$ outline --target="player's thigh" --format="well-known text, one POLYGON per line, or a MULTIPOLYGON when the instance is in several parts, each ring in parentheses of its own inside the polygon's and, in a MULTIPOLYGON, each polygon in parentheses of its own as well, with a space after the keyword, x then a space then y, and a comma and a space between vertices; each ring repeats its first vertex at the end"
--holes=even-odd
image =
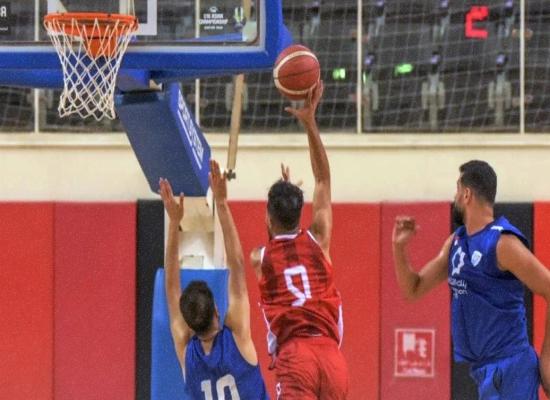
POLYGON ((540 379, 538 369, 538 360, 535 351, 532 348, 519 354, 472 371, 472 375, 478 386, 479 400, 538 400, 538 390, 540 383, 540 379))
POLYGON ((294 400, 303 399, 307 400, 314 399, 318 399, 317 394, 319 387, 319 373, 315 355, 309 348, 298 341, 293 341, 285 345, 281 350, 278 356, 275 365, 275 372, 277 384, 276 389, 278 400, 294 400))
POLYGON ((346 360, 341 352, 335 344, 333 347, 325 347, 319 357, 320 367, 322 371, 322 381, 320 395, 321 393, 320 399, 325 400, 345 400, 347 397, 349 386, 349 375, 346 360))
POLYGON ((540 379, 538 358, 533 348, 529 349, 504 361, 499 364, 500 380, 500 391, 503 399, 518 400, 538 400, 538 392, 540 384, 540 379))
POLYGON ((471 371, 471 375, 475 382, 478 389, 478 400, 501 400, 499 392, 498 381, 498 367, 494 364, 490 364, 471 371))

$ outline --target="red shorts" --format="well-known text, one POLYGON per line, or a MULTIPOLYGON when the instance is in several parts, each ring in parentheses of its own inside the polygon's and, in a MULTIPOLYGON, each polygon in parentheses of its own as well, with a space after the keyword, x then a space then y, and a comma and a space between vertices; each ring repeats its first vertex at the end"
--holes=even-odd
POLYGON ((335 341, 325 337, 312 337, 308 338, 295 338, 284 344, 280 349, 274 365, 277 383, 276 390, 278 400, 343 400, 347 398, 349 380, 346 362, 335 341))

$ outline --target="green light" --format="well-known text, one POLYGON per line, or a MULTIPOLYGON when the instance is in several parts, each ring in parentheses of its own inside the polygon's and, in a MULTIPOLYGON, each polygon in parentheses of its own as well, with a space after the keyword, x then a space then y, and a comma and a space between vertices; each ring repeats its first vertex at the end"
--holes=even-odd
POLYGON ((414 68, 413 64, 407 63, 403 63, 396 65, 394 69, 394 75, 396 76, 409 74, 413 72, 414 68))
POLYGON ((334 68, 332 72, 332 76, 334 80, 345 80, 346 78, 347 73, 345 68, 334 68))

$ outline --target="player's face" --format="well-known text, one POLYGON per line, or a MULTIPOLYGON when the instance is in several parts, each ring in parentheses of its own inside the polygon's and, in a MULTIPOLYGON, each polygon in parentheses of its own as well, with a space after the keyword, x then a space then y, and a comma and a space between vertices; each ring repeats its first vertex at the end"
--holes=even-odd
POLYGON ((268 210, 267 212, 266 210, 265 219, 265 221, 268 233, 269 240, 270 240, 274 237, 273 236, 271 225, 271 221, 268 210))
POLYGON ((454 223, 459 226, 464 224, 464 202, 463 204, 464 196, 464 188, 461 183, 459 178, 457 181, 457 187, 452 208, 452 218, 454 223))

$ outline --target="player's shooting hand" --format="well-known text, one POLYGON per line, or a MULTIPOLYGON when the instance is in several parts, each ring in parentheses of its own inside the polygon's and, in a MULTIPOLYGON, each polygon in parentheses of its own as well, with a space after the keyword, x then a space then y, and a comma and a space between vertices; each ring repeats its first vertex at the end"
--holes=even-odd
POLYGON ((324 85, 322 79, 310 90, 302 108, 297 109, 290 107, 285 108, 286 111, 293 115, 305 125, 307 126, 308 124, 315 123, 315 115, 318 105, 323 94, 324 89, 324 85))
POLYGON ((182 192, 179 197, 179 201, 176 201, 173 194, 172 188, 168 180, 164 178, 160 178, 159 182, 160 190, 160 194, 166 211, 171 221, 178 222, 178 223, 182 220, 184 213, 184 196, 182 192))
POLYGON ((401 216, 396 217, 392 235, 392 240, 394 245, 406 245, 410 240, 417 232, 417 227, 415 219, 413 217, 401 216))
POLYGON ((215 201, 219 202, 227 200, 227 181, 225 172, 221 173, 220 167, 217 161, 211 159, 210 164, 209 182, 212 190, 215 201))

